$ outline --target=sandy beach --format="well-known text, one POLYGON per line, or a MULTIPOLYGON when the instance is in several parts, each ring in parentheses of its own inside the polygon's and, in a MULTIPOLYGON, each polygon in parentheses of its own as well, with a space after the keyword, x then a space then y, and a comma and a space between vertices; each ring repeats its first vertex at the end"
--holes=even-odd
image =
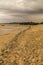
POLYGON ((0 32, 3 34, 0 34, 0 65, 43 65, 43 25, 37 25, 31 26, 33 25, 29 26, 31 25, 11 25, 5 24, 4 26, 0 25, 0 32))

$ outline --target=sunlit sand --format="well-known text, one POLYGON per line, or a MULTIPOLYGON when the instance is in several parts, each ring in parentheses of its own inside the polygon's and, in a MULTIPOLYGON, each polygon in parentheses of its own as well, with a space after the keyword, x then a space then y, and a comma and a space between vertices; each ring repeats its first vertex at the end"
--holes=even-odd
POLYGON ((15 25, 11 24, 13 25, 6 24, 3 26, 4 25, 0 25, 0 65, 43 65, 43 25, 35 25, 37 26, 33 25, 35 26, 30 25, 32 26, 28 25, 15 25), (4 34, 1 34, 2 33, 4 34))

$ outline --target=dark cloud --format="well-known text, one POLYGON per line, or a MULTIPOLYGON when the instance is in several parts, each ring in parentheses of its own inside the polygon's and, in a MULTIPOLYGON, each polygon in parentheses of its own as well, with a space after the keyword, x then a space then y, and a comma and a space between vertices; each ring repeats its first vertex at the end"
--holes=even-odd
POLYGON ((11 21, 9 22, 16 21, 28 21, 28 16, 26 15, 35 14, 43 14, 43 0, 0 0, 0 22, 4 22, 2 21, 6 22, 9 21, 7 22, 11 21))
POLYGON ((1 10, 8 12, 6 11, 10 12, 15 13, 13 12, 24 13, 43 13, 43 0, 0 0, 0 11, 3 11, 1 10))

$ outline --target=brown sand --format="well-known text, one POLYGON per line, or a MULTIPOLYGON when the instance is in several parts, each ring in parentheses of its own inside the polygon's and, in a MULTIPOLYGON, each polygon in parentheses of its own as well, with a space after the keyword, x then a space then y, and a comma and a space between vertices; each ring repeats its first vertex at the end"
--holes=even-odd
MULTIPOLYGON (((21 31, 20 31, 16 34, 15 35, 14 31, 10 33, 9 34, 4 36, 2 39, 5 37, 9 38, 8 37, 12 39, 9 39, 11 41, 7 42, 6 43, 3 48, 3 45, 0 49, 1 49, 0 54, 0 65, 43 65, 43 25, 38 25, 36 26, 27 26, 29 27, 25 29, 21 31)), ((3 43, 5 40, 4 38, 3 43)), ((0 43, 1 45, 1 41, 0 43)), ((25 27, 26 27, 26 26, 25 25, 25 27)), ((17 31, 16 30, 16 32, 17 32, 17 31)), ((0 39, 1 39, 1 38, 0 37, 0 39)), ((7 41, 8 41, 8 40, 7 39, 7 41)))

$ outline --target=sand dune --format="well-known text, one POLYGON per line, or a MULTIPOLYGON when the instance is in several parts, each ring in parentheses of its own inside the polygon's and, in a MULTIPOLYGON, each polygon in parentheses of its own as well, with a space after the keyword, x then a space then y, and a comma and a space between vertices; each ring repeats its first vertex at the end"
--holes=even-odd
MULTIPOLYGON (((11 41, 7 42, 6 43, 4 46, 3 48, 3 46, 1 47, 0 56, 0 65, 43 65, 43 25, 37 25, 35 26, 25 26, 24 25, 25 29, 21 30, 17 33, 17 30, 14 34, 14 31, 10 33, 6 36, 7 35, 4 35, 8 38, 9 35, 9 38, 12 37, 11 39, 8 39, 11 41), (27 28, 26 29, 26 27, 27 27, 27 28), (15 33, 16 33, 16 34, 15 35, 15 33)), ((4 39, 3 43, 5 41, 4 39)), ((3 38, 4 38, 4 37, 3 36, 3 38)), ((0 42, 0 44, 1 44, 1 43, 0 42)))

